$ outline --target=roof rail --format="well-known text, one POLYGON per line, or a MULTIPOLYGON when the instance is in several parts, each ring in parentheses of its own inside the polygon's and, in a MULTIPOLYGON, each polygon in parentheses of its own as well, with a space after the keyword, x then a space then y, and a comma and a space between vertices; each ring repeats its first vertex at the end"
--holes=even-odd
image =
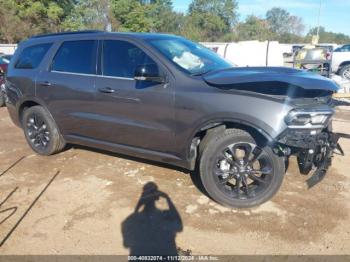
POLYGON ((104 32, 105 31, 97 30, 85 30, 81 31, 69 31, 56 33, 42 34, 32 36, 31 38, 39 38, 53 36, 69 35, 80 34, 98 33, 104 32))

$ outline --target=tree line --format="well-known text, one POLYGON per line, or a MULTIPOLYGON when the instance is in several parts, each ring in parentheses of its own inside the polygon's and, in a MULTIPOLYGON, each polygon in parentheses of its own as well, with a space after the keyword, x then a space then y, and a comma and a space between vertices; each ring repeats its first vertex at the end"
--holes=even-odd
MULTIPOLYGON (((310 42, 312 37, 318 29, 314 28, 304 35, 305 25, 300 17, 292 15, 287 11, 277 7, 267 11, 265 17, 249 16, 241 22, 239 17, 237 0, 192 0, 187 12, 183 13, 174 11, 172 0, 0 0, 0 42, 5 43, 15 43, 36 34, 77 30, 94 29, 118 31, 149 32, 161 32, 181 35, 196 41, 214 41, 269 40, 274 40, 286 43, 310 42)), ((350 37, 344 34, 329 32, 322 26, 319 31, 320 35, 320 42, 350 43, 350 37)))

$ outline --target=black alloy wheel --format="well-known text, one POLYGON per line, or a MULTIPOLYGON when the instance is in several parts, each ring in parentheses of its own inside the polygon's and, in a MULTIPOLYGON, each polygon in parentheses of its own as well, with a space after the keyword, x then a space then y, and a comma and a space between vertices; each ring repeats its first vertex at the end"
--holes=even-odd
POLYGON ((50 137, 50 132, 48 129, 47 123, 45 123, 45 120, 39 115, 34 113, 30 115, 29 116, 26 123, 27 128, 26 129, 27 134, 32 146, 37 148, 40 150, 45 150, 48 146, 50 142, 51 138, 50 137))
POLYGON ((228 196, 235 199, 247 199, 256 197, 267 189, 273 178, 273 167, 272 160, 269 155, 256 145, 249 143, 235 143, 237 144, 232 144, 222 149, 218 154, 216 158, 215 164, 213 167, 213 174, 216 184, 220 190, 228 196))
POLYGON ((205 144, 205 148, 201 151, 200 156, 199 169, 202 183, 208 194, 215 201, 226 206, 238 208, 247 208, 259 205, 271 199, 278 191, 283 181, 285 170, 285 158, 275 153, 271 145, 260 137, 252 137, 252 135, 241 129, 226 129, 220 134, 213 136, 210 141, 205 144))
POLYGON ((51 155, 59 152, 63 150, 65 146, 65 141, 63 137, 60 133, 55 122, 50 114, 46 109, 41 106, 34 106, 27 109, 25 109, 22 115, 22 125, 26 139, 31 148, 37 153, 41 155, 51 155))

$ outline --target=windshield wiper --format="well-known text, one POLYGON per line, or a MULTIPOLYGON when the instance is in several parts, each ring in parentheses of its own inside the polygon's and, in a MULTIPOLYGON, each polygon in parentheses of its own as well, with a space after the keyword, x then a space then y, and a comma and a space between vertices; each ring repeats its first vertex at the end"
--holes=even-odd
POLYGON ((192 76, 202 76, 214 70, 211 69, 210 70, 202 71, 204 72, 194 73, 190 75, 192 76))
POLYGON ((209 69, 209 70, 197 73, 191 74, 191 76, 202 76, 206 74, 211 72, 215 72, 224 70, 228 70, 236 67, 228 67, 230 68, 215 69, 209 69))

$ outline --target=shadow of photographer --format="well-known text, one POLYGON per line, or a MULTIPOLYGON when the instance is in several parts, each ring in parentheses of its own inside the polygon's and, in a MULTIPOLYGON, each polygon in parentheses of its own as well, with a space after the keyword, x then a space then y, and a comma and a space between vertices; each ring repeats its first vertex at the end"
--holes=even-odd
POLYGON ((130 256, 149 255, 169 255, 174 256, 178 255, 175 238, 177 233, 182 231, 183 227, 181 218, 176 208, 170 198, 166 193, 159 191, 157 186, 154 182, 149 182, 144 186, 142 194, 135 208, 135 211, 124 220, 122 224, 122 233, 124 246, 130 249, 130 256), (156 202, 164 198, 169 209, 165 210, 161 210, 156 206, 156 202))

